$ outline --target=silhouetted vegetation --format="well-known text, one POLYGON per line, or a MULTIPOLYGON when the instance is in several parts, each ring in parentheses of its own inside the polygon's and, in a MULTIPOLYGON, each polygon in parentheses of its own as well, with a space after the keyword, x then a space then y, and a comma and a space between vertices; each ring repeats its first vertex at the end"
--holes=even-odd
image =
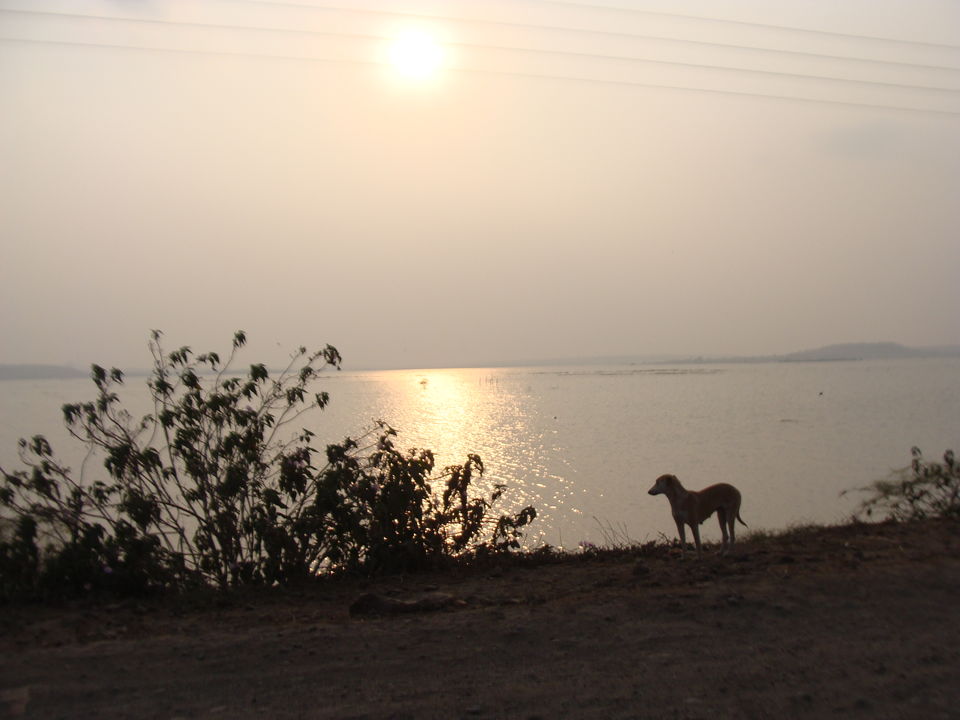
POLYGON ((9 472, 0 467, 0 597, 51 597, 96 592, 130 593, 208 585, 280 584, 324 573, 412 570, 468 554, 493 553, 518 548, 524 527, 537 515, 531 506, 514 515, 491 515, 505 487, 496 485, 487 497, 471 495, 471 483, 485 471, 480 457, 470 454, 463 464, 446 467, 434 476, 434 454, 428 450, 399 451, 394 445, 395 431, 382 421, 364 435, 316 450, 310 429, 290 433, 295 421, 328 405, 328 394, 311 389, 321 370, 340 367, 340 355, 331 345, 313 354, 301 347, 284 370, 273 378, 262 363, 238 375, 230 366, 247 338, 236 332, 226 363, 215 353, 195 355, 187 346, 166 354, 156 331, 149 342, 154 364, 147 383, 155 412, 138 419, 122 408, 117 392, 124 374, 95 365, 92 370, 96 399, 62 407, 67 430, 101 460, 106 476, 90 481, 59 462, 43 436, 19 441, 24 469, 9 472))
POLYGON ((911 466, 897 472, 890 478, 878 481, 859 490, 872 493, 862 504, 859 513, 868 517, 880 516, 900 521, 933 518, 945 518, 960 519, 960 468, 952 450, 946 450, 941 463, 924 460, 921 450, 913 446, 911 466))

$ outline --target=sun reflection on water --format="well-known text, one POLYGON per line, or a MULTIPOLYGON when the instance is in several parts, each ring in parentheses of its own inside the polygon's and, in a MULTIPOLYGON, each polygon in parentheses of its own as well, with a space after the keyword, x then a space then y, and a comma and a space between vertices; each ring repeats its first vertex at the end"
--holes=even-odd
POLYGON ((398 446, 402 448, 426 448, 435 451, 438 471, 448 465, 463 462, 469 453, 480 454, 486 469, 484 476, 475 481, 475 491, 487 495, 498 482, 508 487, 495 509, 496 513, 514 512, 527 505, 535 505, 539 517, 528 533, 531 541, 544 540, 556 544, 559 538, 541 535, 545 530, 554 526, 554 517, 559 513, 577 512, 570 504, 570 483, 549 467, 551 460, 563 455, 548 427, 550 418, 543 417, 529 386, 510 374, 494 370, 452 370, 391 371, 385 382, 392 391, 392 399, 384 408, 384 419, 399 430, 398 446))
MULTIPOLYGON (((397 429, 396 447, 431 449, 435 454, 438 473, 447 465, 464 463, 468 453, 478 453, 485 464, 485 476, 475 479, 475 492, 486 495, 499 482, 508 488, 494 512, 511 514, 530 504, 539 512, 526 537, 530 544, 543 542, 575 549, 581 541, 603 544, 611 535, 643 542, 676 532, 666 508, 645 493, 653 478, 665 471, 675 472, 693 486, 732 481, 744 493, 744 519, 753 526, 775 528, 798 522, 836 522, 856 507, 852 495, 848 505, 838 505, 838 492, 882 478, 901 463, 912 442, 924 448, 951 447, 950 431, 958 426, 957 360, 914 361, 832 364, 758 364, 708 367, 536 368, 346 372, 324 376, 322 389, 330 391, 331 405, 300 420, 316 435, 316 447, 360 435, 381 419, 397 429)), ((17 466, 16 439, 42 431, 67 465, 80 469, 85 455, 57 421, 61 404, 89 399, 88 380, 5 382, 0 404, 0 464, 17 466)), ((132 383, 120 391, 123 404, 138 414, 151 411, 143 385, 132 383)), ((708 522, 703 531, 710 542, 719 537, 716 525, 708 522)))

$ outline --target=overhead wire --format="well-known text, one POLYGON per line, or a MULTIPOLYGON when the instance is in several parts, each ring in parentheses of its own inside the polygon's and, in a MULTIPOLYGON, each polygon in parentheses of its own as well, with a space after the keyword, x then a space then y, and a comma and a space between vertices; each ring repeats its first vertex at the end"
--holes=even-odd
POLYGON ((741 26, 828 36, 842 38, 894 43, 960 50, 960 45, 859 34, 814 29, 738 20, 708 17, 679 13, 674 13, 593 3, 577 2, 568 2, 564 0, 521 0, 525 2, 545 5, 611 11, 661 17, 665 17, 741 26))
MULTIPOLYGON (((464 74, 512 77, 541 80, 552 80, 586 84, 634 87, 696 93, 712 94, 829 105, 937 115, 960 116, 960 112, 945 109, 913 107, 898 105, 827 99, 732 90, 621 80, 599 79, 525 72, 462 68, 453 68, 449 71, 464 74)), ((78 47, 95 47, 109 49, 189 55, 211 55, 229 57, 240 57, 314 63, 343 64, 359 66, 383 66, 381 62, 336 58, 308 57, 270 53, 254 53, 154 47, 94 42, 8 38, 0 36, 0 42, 78 47)))
MULTIPOLYGON (((530 79, 553 80, 620 86, 628 86, 698 93, 704 93, 834 105, 959 116, 960 111, 944 109, 808 97, 757 92, 688 86, 663 83, 584 77, 580 76, 477 68, 449 67, 448 71, 477 75, 522 77, 530 79)), ((54 40, 0 36, 0 41, 82 47, 98 47, 136 51, 161 52, 184 54, 263 58, 279 60, 381 66, 386 63, 378 61, 253 52, 153 47, 124 43, 54 40)), ((252 31, 293 32, 370 39, 385 41, 389 39, 383 36, 284 29, 275 29, 151 19, 136 19, 80 14, 83 18, 129 22, 147 22, 252 31)), ((678 65, 703 69, 780 75, 817 80, 883 85, 904 88, 945 92, 959 92, 951 88, 937 88, 805 75, 737 68, 719 68, 710 66, 609 56, 610 59, 678 65)), ((476 45, 476 47, 537 53, 548 53, 591 56, 587 54, 556 51, 476 45)), ((68 13, 0 9, 0 12, 53 15, 76 16, 68 13)), ((264 0, 238 0, 268 5, 280 4, 264 0)))
MULTIPOLYGON (((454 16, 431 13, 349 7, 284 0, 231 0, 236 3, 252 5, 282 7, 409 18, 521 28, 561 31, 590 34, 676 41, 686 43, 815 56, 829 58, 882 62, 886 63, 960 71, 959 67, 927 65, 920 63, 907 63, 849 56, 843 56, 721 43, 660 36, 653 36, 613 31, 576 28, 565 26, 454 16)), ((579 6, 690 20, 738 25, 842 38, 951 49, 960 49, 960 46, 880 37, 876 36, 839 33, 787 26, 781 26, 698 16, 595 5, 580 3, 579 6)), ((574 6, 573 4, 554 0, 523 0, 529 2, 574 6)))
MULTIPOLYGON (((691 69, 751 74, 813 80, 831 83, 850 83, 902 89, 950 93, 960 93, 960 88, 888 82, 884 81, 778 71, 722 65, 712 65, 618 55, 562 50, 517 47, 513 46, 449 41, 442 44, 452 47, 572 57, 629 63, 673 66, 691 69)), ((183 21, 154 18, 129 18, 113 16, 30 10, 0 10, 0 12, 10 12, 21 14, 102 20, 110 22, 124 22, 256 32, 268 32, 320 37, 342 37, 352 39, 387 42, 391 39, 385 35, 308 30, 276 27, 253 27, 245 25, 183 21)))
MULTIPOLYGON (((391 10, 374 10, 367 8, 347 7, 298 2, 287 0, 231 0, 237 4, 304 9, 322 12, 335 12, 445 22, 554 32, 649 41, 660 41, 709 48, 720 48, 763 53, 771 53, 852 62, 897 66, 960 73, 960 67, 845 55, 839 55, 711 41, 697 40, 660 35, 652 35, 586 28, 506 21, 391 10)), ((660 15, 691 19, 714 20, 718 22, 736 22, 731 21, 666 13, 655 13, 660 15)), ((785 30, 789 29, 810 33, 831 34, 826 31, 818 31, 780 26, 767 26, 756 24, 760 27, 774 27, 785 30)), ((848 35, 844 37, 882 41, 887 39, 863 35, 848 35)), ((5 12, 40 13, 45 11, 2 8, 5 12)), ((916 41, 895 40, 888 41, 910 44, 923 44, 916 41)), ((134 21, 142 18, 122 18, 134 21)), ((650 12, 622 9, 631 12, 650 12)), ((571 4, 559 2, 555 4, 566 5, 571 4)), ((542 0, 529 0, 536 3, 542 0)), ((752 24, 736 21, 740 24, 752 24)), ((89 17, 105 17, 93 15, 89 17)))

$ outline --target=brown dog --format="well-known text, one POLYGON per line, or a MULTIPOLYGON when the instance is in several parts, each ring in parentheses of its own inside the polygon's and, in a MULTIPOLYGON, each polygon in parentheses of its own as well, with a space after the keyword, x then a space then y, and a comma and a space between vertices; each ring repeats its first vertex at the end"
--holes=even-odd
POLYGON ((734 486, 724 483, 714 484, 700 491, 689 491, 684 488, 676 476, 671 474, 664 474, 659 477, 649 491, 650 495, 665 494, 670 502, 673 517, 676 523, 680 539, 682 555, 685 555, 685 525, 690 525, 695 541, 698 558, 702 557, 701 542, 698 527, 715 512, 717 513, 723 538, 721 554, 726 554, 732 547, 735 541, 735 520, 746 526, 746 524, 740 517, 741 494, 734 486))

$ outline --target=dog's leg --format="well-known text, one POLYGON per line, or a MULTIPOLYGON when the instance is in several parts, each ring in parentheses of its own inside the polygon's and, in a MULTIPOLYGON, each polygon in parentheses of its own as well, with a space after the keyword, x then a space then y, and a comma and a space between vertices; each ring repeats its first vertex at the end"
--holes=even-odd
POLYGON ((728 550, 728 538, 727 521, 728 521, 726 509, 720 506, 717 510, 718 518, 722 535, 722 544, 720 554, 725 555, 728 550))
POLYGON ((730 544, 730 549, 731 551, 735 542, 735 527, 736 519, 739 513, 738 509, 731 511, 728 520, 729 524, 730 544))
POLYGON ((686 550, 685 531, 684 523, 680 520, 676 520, 676 523, 680 540, 681 554, 681 558, 685 557, 686 550))
POLYGON ((697 552, 697 556, 698 560, 702 559, 702 552, 701 541, 699 531, 699 525, 696 523, 692 523, 691 526, 695 542, 697 552))

